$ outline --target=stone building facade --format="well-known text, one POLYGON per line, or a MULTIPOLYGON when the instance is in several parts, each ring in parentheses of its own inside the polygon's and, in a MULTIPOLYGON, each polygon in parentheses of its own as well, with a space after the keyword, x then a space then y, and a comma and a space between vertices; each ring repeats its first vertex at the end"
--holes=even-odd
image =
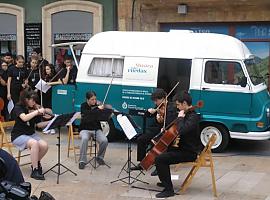
MULTIPOLYGON (((65 54, 70 54, 70 52, 60 48, 56 49, 50 48, 52 44, 68 42, 87 41, 95 34, 102 31, 115 30, 117 26, 117 6, 117 0, 113 0, 109 1, 105 0, 50 0, 46 1, 38 0, 15 0, 11 1, 7 0, 0 0, 0 57, 7 52, 10 52, 14 55, 24 55, 27 59, 34 48, 41 48, 44 57, 49 61, 55 64, 58 59, 58 62, 62 61, 65 54)), ((79 57, 81 51, 78 50, 76 53, 79 57)))

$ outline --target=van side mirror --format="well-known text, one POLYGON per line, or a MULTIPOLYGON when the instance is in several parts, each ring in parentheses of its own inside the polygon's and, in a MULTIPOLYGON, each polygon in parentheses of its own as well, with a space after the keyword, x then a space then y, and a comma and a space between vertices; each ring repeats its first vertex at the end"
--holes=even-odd
POLYGON ((241 79, 241 82, 240 80, 239 84, 241 87, 246 87, 247 83, 247 77, 243 76, 241 79))

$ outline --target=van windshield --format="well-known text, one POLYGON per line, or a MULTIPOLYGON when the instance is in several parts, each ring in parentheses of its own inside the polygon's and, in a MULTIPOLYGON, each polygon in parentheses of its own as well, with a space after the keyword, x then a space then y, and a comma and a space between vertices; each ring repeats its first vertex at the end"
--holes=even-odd
POLYGON ((248 72, 251 80, 254 85, 258 85, 264 82, 264 78, 263 77, 260 73, 260 68, 259 64, 256 63, 255 59, 248 59, 244 61, 248 72))

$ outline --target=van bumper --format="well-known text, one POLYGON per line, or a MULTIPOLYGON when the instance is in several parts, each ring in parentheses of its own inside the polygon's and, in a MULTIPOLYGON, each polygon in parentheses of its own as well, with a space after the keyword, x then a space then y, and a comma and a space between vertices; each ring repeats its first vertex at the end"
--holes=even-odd
POLYGON ((270 130, 268 130, 264 132, 249 132, 245 133, 235 132, 230 132, 231 139, 232 138, 242 139, 253 140, 266 140, 270 139, 270 130))

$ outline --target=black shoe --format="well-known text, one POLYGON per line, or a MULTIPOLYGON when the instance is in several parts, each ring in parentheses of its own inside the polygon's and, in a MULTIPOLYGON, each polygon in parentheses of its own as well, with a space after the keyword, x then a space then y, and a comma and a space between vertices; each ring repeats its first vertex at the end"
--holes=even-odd
POLYGON ((131 171, 136 170, 143 170, 143 169, 138 163, 138 165, 130 167, 130 169, 131 171))
POLYGON ((174 196, 174 191, 172 190, 165 190, 165 189, 161 192, 156 194, 156 198, 165 198, 169 197, 174 196))
POLYGON ((156 185, 159 187, 166 187, 162 184, 164 183, 158 182, 156 185))
POLYGON ((86 164, 83 162, 79 162, 79 169, 84 169, 86 164))
POLYGON ((32 171, 31 176, 30 177, 37 180, 45 180, 45 178, 43 174, 40 174, 37 168, 34 168, 32 171))
POLYGON ((42 166, 41 165, 40 161, 38 161, 38 168, 39 174, 43 174, 42 166))
POLYGON ((151 176, 157 176, 158 174, 157 170, 155 169, 151 174, 151 176))
POLYGON ((105 165, 105 163, 103 159, 99 158, 96 159, 96 160, 99 165, 105 165))

